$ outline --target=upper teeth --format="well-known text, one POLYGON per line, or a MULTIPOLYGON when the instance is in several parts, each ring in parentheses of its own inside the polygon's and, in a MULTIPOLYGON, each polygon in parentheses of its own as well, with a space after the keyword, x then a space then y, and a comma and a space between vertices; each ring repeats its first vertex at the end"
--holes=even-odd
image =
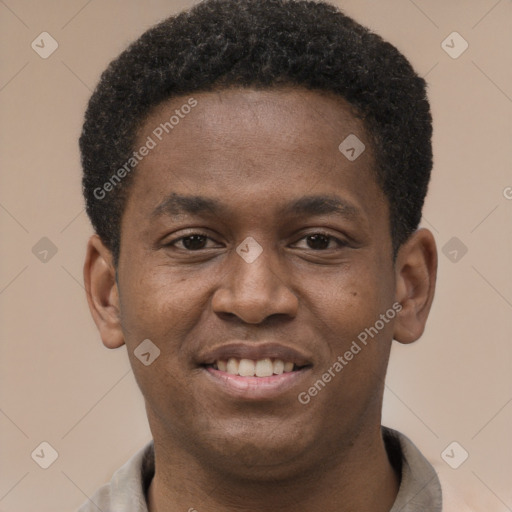
POLYGON ((259 377, 266 377, 271 376, 274 374, 279 375, 285 372, 292 372, 294 367, 294 362, 284 362, 283 360, 266 358, 258 360, 242 359, 232 358, 225 360, 218 360, 215 365, 219 370, 234 375, 238 375, 246 377, 256 376, 259 377))

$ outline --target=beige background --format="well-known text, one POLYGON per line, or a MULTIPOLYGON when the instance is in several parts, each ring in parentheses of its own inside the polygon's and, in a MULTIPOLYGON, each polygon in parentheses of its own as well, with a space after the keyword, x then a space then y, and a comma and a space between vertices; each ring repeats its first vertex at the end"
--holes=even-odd
MULTIPOLYGON (((1 145, 0 229, 2 240, 0 259, 1 354, 0 411, 0 512, 54 512, 74 510, 150 438, 142 399, 133 377, 125 350, 109 351, 103 347, 89 314, 82 284, 82 268, 86 241, 91 229, 83 209, 77 141, 87 100, 106 64, 147 27, 193 2, 169 0, 71 0, 0 0, 1 73, 0 77, 1 145), (42 59, 30 46, 42 31, 50 33, 60 46, 48 59, 42 59), (30 456, 44 440, 59 453, 56 462, 43 470, 30 456), (42 237, 50 238, 58 251, 42 263, 31 250, 42 237)), ((345 11, 395 44, 427 79, 435 123, 435 167, 422 225, 432 228, 440 249, 440 268, 437 295, 426 334, 412 346, 394 346, 388 376, 383 421, 410 436, 460 494, 473 501, 475 510, 512 511, 512 448, 510 430, 512 415, 512 345, 509 340, 512 326, 512 174, 511 170, 512 110, 512 2, 508 0, 388 0, 384 1, 350 0, 337 2, 345 11), (455 440, 469 453, 469 458, 455 471, 442 460, 441 452, 455 440), (455 60, 442 49, 441 42, 455 30, 470 44, 467 50, 455 60), (453 263, 453 248, 441 249, 455 236, 469 249, 453 263)), ((460 448, 455 449, 452 459, 460 456, 460 448)))

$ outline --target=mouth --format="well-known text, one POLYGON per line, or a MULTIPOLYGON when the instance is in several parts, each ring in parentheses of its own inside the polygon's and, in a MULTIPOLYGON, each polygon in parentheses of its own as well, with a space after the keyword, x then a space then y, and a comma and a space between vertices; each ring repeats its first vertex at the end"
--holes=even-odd
POLYGON ((270 377, 274 375, 280 375, 284 373, 295 372, 307 367, 309 365, 300 366, 291 361, 284 361, 281 359, 264 358, 255 360, 244 358, 243 359, 232 357, 228 359, 220 359, 211 364, 204 365, 205 368, 210 368, 232 375, 236 375, 242 377, 255 377, 259 378, 270 377))
POLYGON ((212 389, 226 393, 233 398, 248 400, 266 400, 276 398, 298 385, 313 365, 311 359, 292 348, 274 344, 247 344, 247 341, 225 345, 211 351, 203 356, 199 366, 203 368, 210 383, 214 385, 212 389))

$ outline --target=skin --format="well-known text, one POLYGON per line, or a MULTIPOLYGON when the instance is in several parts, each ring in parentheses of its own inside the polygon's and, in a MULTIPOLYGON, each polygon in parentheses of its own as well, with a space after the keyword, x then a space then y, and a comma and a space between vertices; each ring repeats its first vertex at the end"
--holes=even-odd
MULTIPOLYGON (((383 389, 391 342, 410 343, 421 337, 434 295, 437 261, 435 242, 429 230, 421 229, 412 234, 393 260, 387 200, 375 180, 373 154, 362 124, 341 97, 295 88, 265 90, 233 89, 192 95, 199 104, 138 164, 123 216, 119 265, 115 269, 111 254, 96 234, 89 239, 84 274, 90 308, 105 346, 113 349, 126 344, 135 377, 143 395, 155 446, 156 471, 148 495, 149 511, 170 512, 194 508, 200 512, 261 511, 279 506, 280 511, 390 511, 400 483, 388 460, 380 429, 383 389), (196 360, 202 351, 234 339, 256 344, 267 340, 294 346, 309 357, 311 365, 292 388, 271 399, 249 400, 224 394, 196 360), (397 301, 403 308, 306 406, 297 401, 297 393, 308 390, 365 329, 373 324, 397 301), (172 193, 204 196, 221 201, 226 212, 152 216, 153 209, 172 193), (289 202, 310 195, 337 196, 357 209, 355 215, 282 213, 289 202), (338 145, 351 132, 366 144, 366 150, 352 163, 339 152, 338 145), (160 348, 160 356, 149 366, 142 365, 133 352, 147 338, 160 348), (260 244, 264 252, 249 264, 235 250, 249 235, 260 244), (174 240, 198 232, 206 235, 195 251, 174 240), (318 231, 332 238, 312 237, 318 231)), ((138 145, 188 100, 188 96, 170 100, 155 108, 140 128, 138 145)))

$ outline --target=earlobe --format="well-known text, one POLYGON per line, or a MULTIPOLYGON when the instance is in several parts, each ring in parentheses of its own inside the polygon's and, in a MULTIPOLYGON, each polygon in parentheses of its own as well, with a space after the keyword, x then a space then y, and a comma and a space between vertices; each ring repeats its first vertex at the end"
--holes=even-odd
POLYGON ((88 241, 84 270, 84 282, 90 311, 100 333, 104 345, 108 348, 118 348, 124 344, 124 337, 121 329, 120 320, 119 300, 118 289, 115 277, 115 269, 112 262, 112 255, 108 248, 104 245, 99 236, 95 234, 88 241))
POLYGON ((402 305, 402 309, 397 316, 393 338, 402 343, 411 343, 417 340, 423 333, 434 296, 437 271, 437 251, 434 237, 429 230, 422 228, 413 233, 409 238, 400 248, 398 252, 395 265, 396 279, 396 301, 402 305))

